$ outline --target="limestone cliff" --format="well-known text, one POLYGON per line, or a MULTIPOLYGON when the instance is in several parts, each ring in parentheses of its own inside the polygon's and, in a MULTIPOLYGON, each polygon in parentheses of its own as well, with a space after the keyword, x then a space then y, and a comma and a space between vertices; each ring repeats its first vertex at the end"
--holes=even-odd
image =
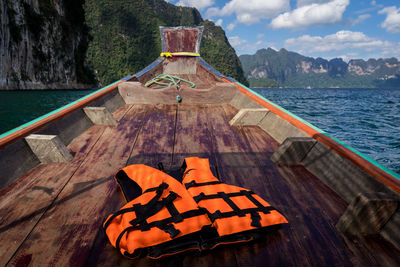
POLYGON ((88 31, 84 23, 85 20, 81 0, 0 0, 0 89, 55 89, 90 88, 93 83, 93 79, 89 71, 84 67, 84 63, 88 40, 88 31))
POLYGON ((370 59, 366 61, 361 59, 351 60, 347 63, 340 58, 335 58, 330 60, 308 57, 282 49, 278 51, 269 48, 259 50, 253 55, 241 55, 240 57, 246 77, 249 79, 251 86, 258 87, 272 87, 277 86, 294 87, 353 87, 362 88, 385 87, 400 87, 400 63, 396 58, 378 59, 370 59))

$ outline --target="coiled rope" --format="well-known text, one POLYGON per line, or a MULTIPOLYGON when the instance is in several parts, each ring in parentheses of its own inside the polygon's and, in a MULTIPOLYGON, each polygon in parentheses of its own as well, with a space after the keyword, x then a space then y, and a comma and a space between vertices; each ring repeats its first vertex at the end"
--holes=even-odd
POLYGON ((167 88, 167 87, 175 85, 175 86, 179 86, 182 82, 187 83, 190 85, 190 88, 194 88, 196 86, 194 83, 176 76, 171 75, 167 74, 161 74, 146 82, 145 85, 146 87, 150 87, 151 85, 156 84, 161 85, 158 87, 152 87, 152 89, 160 89, 167 88))

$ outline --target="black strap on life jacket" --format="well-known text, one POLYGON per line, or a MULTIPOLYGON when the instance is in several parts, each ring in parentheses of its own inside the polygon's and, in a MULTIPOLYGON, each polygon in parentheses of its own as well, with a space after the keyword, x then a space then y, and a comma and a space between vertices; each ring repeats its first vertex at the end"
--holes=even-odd
POLYGON ((192 187, 197 187, 209 185, 221 184, 223 182, 219 181, 214 181, 208 182, 198 183, 194 180, 190 181, 192 182, 185 183, 186 190, 187 189, 188 189, 192 187))
POLYGON ((252 219, 251 226, 256 227, 260 227, 262 226, 260 222, 261 218, 258 212, 262 212, 265 214, 271 213, 269 212, 276 209, 270 206, 264 206, 256 199, 252 196, 254 192, 247 190, 240 190, 242 191, 231 193, 219 192, 216 194, 210 195, 206 195, 202 193, 192 198, 198 203, 203 200, 221 198, 231 207, 233 211, 227 212, 223 212, 223 213, 219 210, 213 213, 209 213, 210 220, 213 222, 217 219, 224 218, 232 217, 234 216, 243 217, 247 214, 250 214, 252 219), (229 198, 238 196, 244 196, 248 198, 252 202, 255 204, 256 208, 241 209, 229 198))
POLYGON ((120 249, 119 245, 122 238, 127 231, 136 230, 147 231, 154 227, 156 227, 164 231, 169 234, 171 238, 174 238, 181 232, 174 227, 172 223, 177 223, 183 221, 184 219, 207 214, 207 210, 203 208, 187 211, 183 213, 179 213, 179 212, 174 205, 173 202, 178 196, 174 191, 170 191, 168 196, 160 200, 162 194, 167 187, 168 189, 168 184, 162 183, 157 187, 151 188, 145 191, 144 193, 156 191, 156 195, 146 204, 136 204, 129 208, 122 209, 113 214, 104 224, 104 229, 106 230, 114 219, 118 216, 128 212, 135 212, 136 218, 129 222, 132 225, 122 230, 116 241, 116 248, 120 249), (149 223, 148 224, 147 219, 161 211, 165 206, 172 217, 149 223))
MULTIPOLYGON (((108 227, 115 218, 120 215, 130 212, 134 212, 137 208, 137 205, 135 209, 134 205, 133 207, 125 208, 118 211, 113 214, 105 223, 103 227, 105 229, 109 228, 108 227)), ((168 189, 168 184, 164 183, 163 183, 156 187, 150 189, 152 190, 147 190, 144 193, 152 191, 158 191, 156 192, 156 196, 154 196, 152 200, 150 200, 148 204, 150 204, 151 201, 157 201, 161 196, 163 192, 167 187, 168 189)))
MULTIPOLYGON (((174 217, 171 217, 158 221, 151 222, 146 224, 146 228, 151 229, 149 228, 156 227, 170 234, 171 239, 175 237, 179 234, 179 230, 174 227, 171 223, 175 223, 176 222, 174 217)), ((203 208, 198 208, 200 209, 192 210, 188 211, 181 214, 182 218, 184 219, 198 216, 202 215, 207 214, 207 210, 203 208)), ((136 230, 141 230, 141 226, 131 226, 124 229, 120 234, 116 242, 116 248, 120 250, 119 244, 123 236, 127 231, 136 230)))

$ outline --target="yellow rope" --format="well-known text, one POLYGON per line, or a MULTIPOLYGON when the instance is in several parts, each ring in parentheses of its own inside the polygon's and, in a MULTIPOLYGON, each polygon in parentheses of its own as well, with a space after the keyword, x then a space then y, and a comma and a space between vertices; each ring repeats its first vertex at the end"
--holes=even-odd
POLYGON ((171 58, 174 56, 191 56, 198 57, 201 55, 197 53, 185 52, 172 52, 174 53, 168 52, 163 52, 159 55, 162 57, 171 58))

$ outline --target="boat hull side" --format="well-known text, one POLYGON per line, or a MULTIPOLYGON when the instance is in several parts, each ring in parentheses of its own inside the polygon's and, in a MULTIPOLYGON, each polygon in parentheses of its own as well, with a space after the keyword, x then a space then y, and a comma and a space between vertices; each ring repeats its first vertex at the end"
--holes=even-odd
MULTIPOLYGON (((303 166, 312 173, 344 199, 347 203, 351 203, 360 193, 383 192, 390 196, 395 200, 399 200, 400 186, 400 175, 389 170, 352 148, 344 144, 323 131, 282 108, 259 95, 245 86, 235 81, 234 83, 238 86, 240 92, 271 112, 267 114, 273 114, 279 120, 284 121, 301 131, 301 135, 311 137, 317 141, 299 164, 303 166)), ((398 234, 400 231, 400 211, 398 208, 388 222, 384 225, 380 231, 381 236, 388 240, 397 247, 400 248, 400 237, 398 234)), ((281 136, 275 139, 282 143, 286 138, 291 136, 281 136)), ((296 136, 296 131, 294 131, 291 135, 296 136)), ((264 129, 267 133, 271 133, 268 129, 264 129)), ((222 79, 226 82, 231 82, 230 80, 222 79)), ((279 133, 279 128, 273 130, 279 133)), ((259 126, 261 127, 262 121, 259 126)))
POLYGON ((87 106, 105 106, 111 113, 125 104, 117 89, 118 85, 124 81, 118 81, 91 94, 34 120, 1 135, 0 136, 0 171, 1 175, 0 182, 0 188, 4 187, 17 179, 39 164, 41 163, 34 154, 24 139, 24 137, 32 133, 52 135, 58 135, 61 140, 66 146, 76 137, 91 127, 93 124, 82 109, 87 106))

